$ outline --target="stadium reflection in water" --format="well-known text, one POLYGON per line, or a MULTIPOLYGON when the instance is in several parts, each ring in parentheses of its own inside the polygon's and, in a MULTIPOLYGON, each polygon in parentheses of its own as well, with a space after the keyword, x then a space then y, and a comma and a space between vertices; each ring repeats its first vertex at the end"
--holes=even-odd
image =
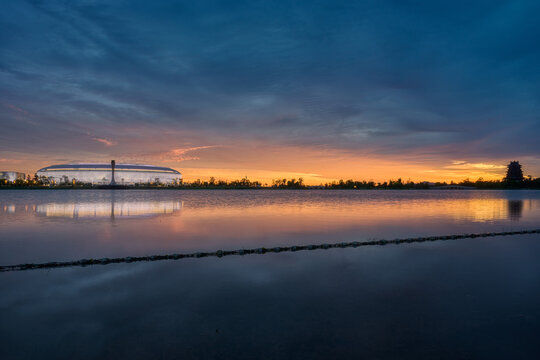
POLYGON ((182 209, 182 201, 116 201, 112 198, 110 202, 90 203, 53 203, 38 205, 34 208, 37 214, 49 217, 91 218, 121 218, 145 216, 153 216, 171 214, 182 209))
POLYGON ((27 204, 23 205, 11 204, 4 204, 0 208, 4 213, 10 214, 14 214, 18 212, 27 213, 35 213, 40 216, 71 218, 75 219, 80 218, 122 218, 145 217, 164 215, 171 214, 182 209, 184 203, 179 200, 131 200, 117 200, 114 195, 107 200, 102 201, 82 202, 70 201, 62 202, 55 202, 40 204, 27 204))
MULTIPOLYGON (((32 211, 39 215, 50 217, 83 218, 123 218, 153 216, 171 214, 182 209, 183 204, 182 201, 132 201, 134 202, 124 201, 116 202, 112 199, 110 202, 90 203, 51 203, 36 205, 32 205, 21 208, 21 211, 27 212, 32 211)), ((2 206, 3 213, 15 213, 17 209, 16 205, 11 204, 2 206)))

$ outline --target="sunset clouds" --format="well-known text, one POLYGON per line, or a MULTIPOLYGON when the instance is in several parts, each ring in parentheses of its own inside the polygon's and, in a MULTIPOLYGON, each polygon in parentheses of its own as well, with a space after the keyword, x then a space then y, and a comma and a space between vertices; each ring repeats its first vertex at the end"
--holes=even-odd
POLYGON ((94 138, 92 139, 100 143, 101 143, 105 146, 108 147, 116 145, 116 142, 103 138, 94 138))
POLYGON ((389 1, 317 1, 268 3, 264 1, 228 2, 94 2, 19 1, 3 4, 0 67, 0 158, 8 160, 1 166, 30 172, 50 163, 111 160, 176 165, 188 178, 200 176, 268 178, 297 174, 316 181, 340 178, 380 179, 391 178, 433 179, 475 177, 500 177, 509 160, 520 160, 531 174, 540 176, 540 143, 537 139, 540 129, 540 52, 537 44, 540 28, 536 15, 540 9, 538 2, 459 2, 415 4, 389 1))

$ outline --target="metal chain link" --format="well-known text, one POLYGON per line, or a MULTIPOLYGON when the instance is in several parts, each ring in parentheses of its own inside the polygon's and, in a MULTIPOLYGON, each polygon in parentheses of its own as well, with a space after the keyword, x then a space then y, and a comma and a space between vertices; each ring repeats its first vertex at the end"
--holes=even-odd
POLYGON ((147 261, 174 260, 187 258, 220 257, 235 255, 243 255, 273 253, 339 248, 343 248, 367 246, 398 245, 396 244, 416 243, 430 241, 443 241, 472 238, 485 237, 508 236, 515 235, 540 233, 540 229, 500 232, 475 233, 456 235, 437 236, 412 238, 384 239, 358 242, 360 241, 333 243, 327 243, 311 245, 303 245, 280 247, 264 248, 266 247, 234 250, 219 250, 211 252, 180 253, 174 254, 145 256, 137 257, 128 257, 93 259, 83 259, 75 261, 39 263, 34 263, 0 266, 0 272, 17 271, 39 269, 47 269, 65 267, 97 265, 105 265, 115 263, 127 263, 147 261))

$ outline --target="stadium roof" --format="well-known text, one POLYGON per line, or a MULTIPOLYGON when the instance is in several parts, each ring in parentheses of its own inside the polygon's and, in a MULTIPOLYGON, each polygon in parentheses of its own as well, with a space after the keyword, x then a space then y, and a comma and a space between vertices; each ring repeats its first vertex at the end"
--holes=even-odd
MULTIPOLYGON (((110 171, 112 170, 110 163, 87 163, 83 164, 70 164, 52 165, 41 169, 37 172, 50 171, 59 171, 63 170, 68 171, 101 171, 105 170, 110 171)), ((180 174, 178 171, 167 167, 162 167, 150 165, 126 164, 115 164, 115 171, 138 171, 161 172, 173 173, 180 174)))

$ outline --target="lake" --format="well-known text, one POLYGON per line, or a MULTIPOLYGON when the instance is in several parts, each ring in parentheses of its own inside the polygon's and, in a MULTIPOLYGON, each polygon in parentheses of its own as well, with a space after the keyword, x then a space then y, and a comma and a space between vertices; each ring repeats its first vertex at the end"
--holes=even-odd
MULTIPOLYGON (((5 272, 0 272, 0 359, 70 358, 85 359, 107 358, 160 359, 193 358, 277 359, 292 358, 312 359, 347 358, 395 359, 539 358, 540 354, 540 234, 532 234, 351 248, 184 259, 5 272)), ((328 190, 0 190, 0 265, 230 250, 387 239, 520 230, 540 228, 540 191, 376 190, 372 191, 328 190)))

